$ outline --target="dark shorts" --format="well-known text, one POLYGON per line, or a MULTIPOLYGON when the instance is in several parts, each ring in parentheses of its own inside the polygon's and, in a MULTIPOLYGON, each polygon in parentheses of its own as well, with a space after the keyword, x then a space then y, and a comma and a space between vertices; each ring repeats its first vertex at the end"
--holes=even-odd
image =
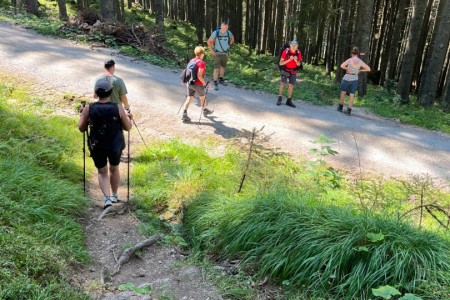
POLYGON ((346 92, 350 94, 355 94, 358 88, 358 80, 351 81, 343 80, 342 81, 340 87, 340 91, 342 92, 346 92))
POLYGON ((91 156, 93 159, 96 168, 100 169, 106 166, 108 161, 111 166, 115 166, 119 165, 121 156, 122 154, 122 149, 118 152, 112 151, 103 151, 100 149, 91 152, 91 156))
POLYGON ((290 85, 295 85, 297 80, 297 75, 295 74, 290 74, 290 76, 289 77, 282 75, 281 76, 281 83, 287 84, 289 82, 290 85))
POLYGON ((217 54, 214 58, 214 69, 220 69, 220 67, 226 68, 228 59, 228 54, 221 54, 217 53, 217 54))
POLYGON ((196 92, 198 96, 205 96, 205 87, 202 85, 195 84, 193 85, 188 85, 188 95, 191 96, 195 96, 195 94, 196 92))

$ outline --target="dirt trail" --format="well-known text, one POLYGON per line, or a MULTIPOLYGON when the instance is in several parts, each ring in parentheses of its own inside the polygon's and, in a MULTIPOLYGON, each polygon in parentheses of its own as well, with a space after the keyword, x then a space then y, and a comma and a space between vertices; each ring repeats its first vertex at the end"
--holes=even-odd
POLYGON ((114 275, 116 260, 124 249, 148 238, 139 231, 140 223, 132 213, 125 209, 121 212, 120 208, 125 207, 126 193, 126 161, 121 164, 122 181, 119 193, 123 201, 114 205, 118 215, 108 215, 99 221, 98 219, 102 212, 103 198, 96 180, 96 174, 93 174, 88 186, 88 197, 93 200, 88 211, 84 225, 87 246, 93 263, 83 267, 77 271, 73 278, 75 282, 89 292, 93 299, 110 300, 187 299, 204 300, 217 300, 222 299, 214 286, 207 281, 199 268, 185 262, 187 256, 179 251, 177 247, 173 247, 166 245, 154 245, 144 248, 140 253, 138 257, 134 256, 130 261, 122 266, 118 274, 114 275), (131 282, 136 287, 149 285, 152 289, 151 296, 135 294, 131 291, 119 291, 118 286, 131 282))

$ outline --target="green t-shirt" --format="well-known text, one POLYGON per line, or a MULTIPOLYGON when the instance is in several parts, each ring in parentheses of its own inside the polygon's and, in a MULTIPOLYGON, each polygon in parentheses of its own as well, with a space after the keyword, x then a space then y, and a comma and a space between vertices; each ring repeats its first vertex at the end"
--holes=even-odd
POLYGON ((112 93, 110 97, 110 101, 113 103, 121 104, 122 103, 120 97, 127 94, 127 90, 124 82, 121 78, 114 75, 110 75, 102 74, 98 76, 97 76, 95 80, 94 87, 96 82, 102 79, 105 79, 109 81, 113 87, 113 89, 112 93))

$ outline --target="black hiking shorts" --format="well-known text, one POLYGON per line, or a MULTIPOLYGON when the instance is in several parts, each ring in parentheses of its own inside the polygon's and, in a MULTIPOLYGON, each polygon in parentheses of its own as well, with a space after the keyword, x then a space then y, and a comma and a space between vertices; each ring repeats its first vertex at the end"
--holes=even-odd
POLYGON ((95 149, 95 150, 91 152, 91 156, 93 159, 96 169, 100 169, 106 166, 109 161, 110 166, 115 166, 119 165, 121 156, 122 154, 122 150, 117 151, 101 149, 95 149))

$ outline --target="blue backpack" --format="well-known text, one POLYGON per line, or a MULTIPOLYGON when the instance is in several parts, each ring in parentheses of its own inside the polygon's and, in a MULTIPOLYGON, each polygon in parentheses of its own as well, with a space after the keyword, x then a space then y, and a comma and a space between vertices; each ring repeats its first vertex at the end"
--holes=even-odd
POLYGON ((194 85, 196 80, 198 79, 197 75, 198 71, 197 61, 193 60, 191 60, 187 65, 187 67, 185 68, 180 76, 180 78, 183 84, 185 84, 194 85))

